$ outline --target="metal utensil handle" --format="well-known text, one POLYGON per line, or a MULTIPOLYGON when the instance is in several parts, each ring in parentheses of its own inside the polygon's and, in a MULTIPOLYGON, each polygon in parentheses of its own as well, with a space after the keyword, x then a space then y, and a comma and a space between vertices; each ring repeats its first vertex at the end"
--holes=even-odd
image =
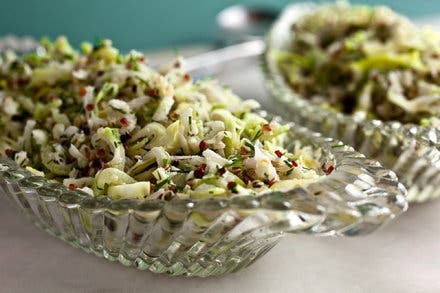
POLYGON ((249 41, 235 45, 229 46, 191 57, 186 58, 184 69, 189 72, 200 69, 214 66, 239 59, 261 55, 264 51, 265 47, 264 41, 260 39, 249 41))
POLYGON ((11 50, 17 53, 23 53, 32 51, 36 49, 39 45, 38 41, 37 41, 32 37, 28 36, 24 36, 6 35, 8 36, 4 36, 0 37, 0 52, 6 51, 7 50, 11 50))

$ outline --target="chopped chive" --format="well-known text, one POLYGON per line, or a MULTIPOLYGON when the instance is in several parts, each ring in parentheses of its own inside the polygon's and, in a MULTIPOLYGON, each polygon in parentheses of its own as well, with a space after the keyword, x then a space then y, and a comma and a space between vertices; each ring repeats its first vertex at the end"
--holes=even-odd
POLYGON ((243 157, 238 157, 236 158, 232 158, 231 160, 232 162, 228 164, 227 164, 223 167, 229 167, 239 165, 243 162, 243 157))
POLYGON ((135 76, 135 78, 136 78, 144 84, 148 84, 148 82, 144 79, 138 76, 135 76))
POLYGON ((172 170, 173 172, 180 173, 190 173, 191 171, 192 170, 184 169, 181 169, 177 170, 172 170))
POLYGON ((248 147, 253 151, 255 151, 255 149, 254 145, 253 145, 249 142, 246 140, 245 140, 244 144, 248 147))
POLYGON ((113 110, 123 114, 128 114, 126 112, 121 109, 120 109, 110 106, 111 110, 112 108, 113 110))
POLYGON ((259 129, 252 140, 253 141, 254 141, 260 138, 263 133, 261 129, 260 130, 259 129))
POLYGON ((284 160, 285 164, 291 168, 293 167, 293 165, 290 161, 286 160, 284 160))
POLYGON ((96 36, 94 41, 94 45, 96 49, 98 49, 102 47, 103 46, 103 42, 102 38, 101 38, 97 36, 96 36))
POLYGON ((160 182, 155 186, 154 190, 157 191, 161 188, 166 184, 167 184, 171 183, 171 178, 169 177, 165 179, 160 182))

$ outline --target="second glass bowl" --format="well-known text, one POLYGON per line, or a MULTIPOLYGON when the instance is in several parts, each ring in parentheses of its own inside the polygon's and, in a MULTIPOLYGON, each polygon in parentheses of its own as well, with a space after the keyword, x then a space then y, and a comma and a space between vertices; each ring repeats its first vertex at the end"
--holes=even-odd
POLYGON ((421 202, 440 197, 440 154, 439 150, 440 144, 440 131, 434 128, 396 122, 385 122, 378 120, 361 119, 354 116, 336 113, 315 104, 295 93, 287 83, 270 51, 288 49, 292 38, 291 26, 299 17, 319 7, 311 3, 301 3, 288 6, 273 26, 267 37, 267 48, 263 58, 263 68, 268 89, 275 101, 280 114, 297 123, 324 134, 325 136, 334 137, 352 146, 368 157, 378 160, 387 168, 394 170, 403 184, 408 188, 408 202, 421 202))

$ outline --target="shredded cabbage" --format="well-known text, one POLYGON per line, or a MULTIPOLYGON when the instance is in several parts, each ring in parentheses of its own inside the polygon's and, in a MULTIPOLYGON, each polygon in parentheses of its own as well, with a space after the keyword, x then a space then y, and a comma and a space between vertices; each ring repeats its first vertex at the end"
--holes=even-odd
POLYGON ((291 47, 283 51, 272 50, 272 54, 293 90, 308 98, 334 110, 366 117, 387 120, 396 120, 406 123, 428 123, 430 117, 440 117, 440 34, 432 29, 420 29, 403 16, 397 14, 387 7, 354 6, 339 2, 335 4, 326 4, 303 16, 292 25, 292 38, 291 47))
POLYGON ((178 62, 159 73, 146 65, 145 58, 141 53, 133 51, 122 56, 109 40, 103 40, 94 45, 83 43, 81 54, 72 48, 63 36, 53 43, 48 40, 42 42, 43 49, 20 58, 10 53, 0 65, 0 131, 4 132, 0 139, 0 155, 9 157, 35 174, 61 182, 71 189, 78 189, 95 196, 109 196, 116 199, 129 198, 170 200, 177 198, 229 197, 242 194, 258 194, 275 190, 292 188, 317 179, 323 172, 309 149, 298 146, 292 154, 283 148, 288 126, 267 120, 252 111, 260 106, 254 100, 243 101, 230 90, 209 79, 194 82, 188 74, 182 71, 178 62))

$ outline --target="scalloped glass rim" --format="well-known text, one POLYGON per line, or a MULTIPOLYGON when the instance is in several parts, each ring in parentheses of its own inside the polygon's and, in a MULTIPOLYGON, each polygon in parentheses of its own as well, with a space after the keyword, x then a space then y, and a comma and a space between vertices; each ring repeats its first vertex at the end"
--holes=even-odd
POLYGON ((280 49, 287 48, 292 37, 290 27, 296 19, 318 7, 315 3, 299 3, 288 6, 274 24, 266 38, 267 48, 262 58, 262 65, 267 87, 272 96, 277 102, 277 111, 291 120, 312 130, 322 133, 327 136, 334 137, 352 146, 368 157, 379 161, 387 168, 394 170, 403 184, 408 188, 408 202, 421 202, 436 198, 440 196, 440 143, 440 131, 435 128, 410 124, 402 124, 398 122, 385 122, 378 120, 363 119, 355 116, 336 113, 312 103, 295 93, 288 85, 270 53, 271 49, 280 49))
POLYGON ((156 200, 113 200, 107 197, 93 198, 79 191, 71 191, 62 185, 34 175, 9 160, 0 161, 0 192, 10 199, 36 224, 50 233, 73 245, 111 260, 117 260, 125 265, 160 273, 168 273, 173 275, 202 276, 218 275, 238 270, 249 265, 275 245, 285 232, 324 235, 348 236, 371 232, 407 209, 406 190, 393 172, 382 168, 377 161, 367 159, 352 148, 334 140, 290 123, 291 128, 286 148, 292 149, 296 141, 320 151, 318 156, 321 163, 332 161, 335 167, 334 171, 316 182, 284 192, 274 192, 259 196, 239 196, 228 199, 215 198, 199 200, 176 200, 168 202, 156 200))

